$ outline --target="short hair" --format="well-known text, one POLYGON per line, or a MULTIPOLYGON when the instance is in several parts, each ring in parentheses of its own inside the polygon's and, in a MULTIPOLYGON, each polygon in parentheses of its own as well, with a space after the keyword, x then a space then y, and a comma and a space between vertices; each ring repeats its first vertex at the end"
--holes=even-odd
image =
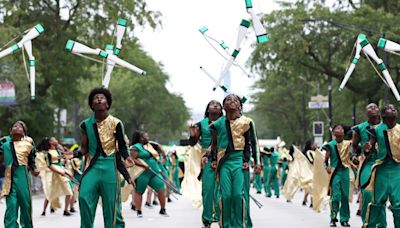
POLYGON ((97 87, 93 89, 92 89, 88 97, 88 104, 93 111, 92 105, 93 103, 93 98, 98 94, 103 94, 106 98, 108 105, 108 110, 110 109, 112 102, 112 96, 111 91, 104 87, 97 87))
POLYGON ((344 129, 344 128, 342 124, 337 124, 333 126, 332 131, 333 132, 336 128, 340 126, 344 129))
POLYGON ((205 112, 204 117, 209 117, 209 105, 212 104, 210 103, 214 101, 217 102, 221 109, 221 112, 218 117, 221 117, 223 114, 222 109, 223 111, 223 107, 221 103, 215 100, 211 100, 207 105, 205 112))

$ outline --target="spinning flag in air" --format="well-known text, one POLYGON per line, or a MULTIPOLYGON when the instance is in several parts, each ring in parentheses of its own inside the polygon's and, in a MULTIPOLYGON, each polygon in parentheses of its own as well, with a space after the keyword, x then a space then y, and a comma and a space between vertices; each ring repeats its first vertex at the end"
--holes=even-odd
MULTIPOLYGON (((375 51, 367 38, 364 34, 359 34, 356 41, 355 45, 356 51, 352 62, 338 90, 342 90, 346 84, 354 70, 356 65, 359 60, 361 51, 363 52, 385 84, 390 88, 397 101, 400 101, 400 96, 398 91, 388 71, 386 66, 383 61, 383 60, 378 57, 375 51), (378 66, 383 76, 378 72, 370 59, 372 58, 378 66)), ((385 42, 386 41, 381 39, 377 46, 387 51, 396 50, 392 48, 395 47, 394 42, 385 42), (388 47, 385 49, 386 43, 388 47)))
POLYGON ((41 24, 37 24, 32 28, 28 30, 27 31, 19 42, 1 51, 0 52, 0 58, 7 56, 16 52, 20 49, 25 49, 26 52, 28 56, 29 62, 29 73, 28 78, 30 82, 30 89, 31 99, 34 100, 35 98, 35 72, 36 74, 35 67, 35 58, 32 53, 32 40, 39 36, 40 34, 44 32, 44 28, 41 24))
POLYGON ((121 19, 117 23, 116 38, 117 36, 116 43, 116 47, 113 52, 113 45, 107 45, 105 51, 101 49, 97 48, 92 48, 78 42, 72 40, 68 40, 65 48, 67 51, 77 55, 83 56, 88 55, 95 55, 107 60, 107 69, 102 84, 104 87, 108 87, 111 78, 111 74, 114 67, 117 66, 128 69, 140 75, 145 75, 146 73, 145 71, 119 58, 118 56, 121 50, 122 44, 121 46, 122 37, 124 34, 126 27, 126 21, 121 19))

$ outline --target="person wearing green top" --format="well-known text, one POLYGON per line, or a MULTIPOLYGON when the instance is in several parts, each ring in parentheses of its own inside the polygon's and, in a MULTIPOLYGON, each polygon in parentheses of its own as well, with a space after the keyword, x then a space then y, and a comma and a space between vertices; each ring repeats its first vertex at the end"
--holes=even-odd
POLYGON ((179 172, 180 174, 179 160, 177 155, 176 152, 174 153, 172 153, 172 182, 175 187, 180 191, 180 187, 179 172))
POLYGON ((276 198, 279 198, 280 194, 279 182, 278 177, 278 168, 277 168, 280 157, 278 153, 274 152, 274 148, 264 148, 265 153, 262 153, 261 159, 263 167, 264 175, 264 190, 267 198, 272 196, 271 189, 271 184, 273 187, 276 198))
POLYGON ((6 198, 6 209, 4 217, 4 228, 18 228, 18 213, 20 213, 20 223, 23 228, 33 228, 32 218, 32 214, 30 183, 30 177, 29 170, 33 175, 37 176, 39 173, 36 168, 35 161, 35 148, 33 140, 27 136, 27 128, 24 122, 18 121, 11 126, 10 135, 1 139, 0 154, 0 162, 4 161, 6 167, 5 174, 5 180, 1 192, 1 196, 6 198))
POLYGON ((165 185, 163 181, 164 178, 161 170, 159 164, 160 160, 158 151, 160 146, 158 144, 150 142, 148 133, 143 131, 137 131, 133 133, 131 142, 130 153, 134 160, 136 165, 140 166, 146 169, 144 172, 139 175, 135 181, 136 185, 134 201, 137 212, 137 217, 143 217, 141 208, 142 204, 142 196, 148 185, 157 193, 158 199, 160 203, 161 208, 159 214, 163 216, 168 216, 165 207, 166 200, 165 193, 165 185))
POLYGON ((83 172, 81 179, 79 193, 79 203, 81 219, 81 228, 93 228, 97 205, 100 196, 102 200, 104 227, 110 228, 123 227, 125 226, 121 213, 120 188, 120 180, 118 171, 122 174, 125 180, 131 185, 136 186, 126 169, 123 159, 129 164, 134 163, 129 156, 128 147, 124 138, 124 127, 122 122, 108 113, 112 103, 112 97, 111 92, 107 89, 102 87, 92 89, 88 97, 88 104, 94 113, 80 124, 81 132, 81 150, 76 153, 73 157, 81 157, 85 155, 87 160, 88 166, 83 172))
POLYGON ((340 222, 343 227, 350 227, 348 222, 350 217, 349 201, 350 193, 350 173, 351 169, 350 162, 350 141, 344 141, 344 136, 345 134, 343 126, 339 124, 334 126, 332 130, 333 131, 334 139, 322 147, 326 152, 325 161, 326 171, 331 175, 329 187, 331 213, 330 214, 331 219, 330 224, 331 227, 336 227, 337 215, 340 209, 340 222))
POLYGON ((223 105, 226 115, 221 117, 210 125, 212 132, 211 154, 212 160, 211 167, 216 169, 216 174, 219 185, 221 196, 221 214, 220 227, 227 228, 233 227, 236 228, 246 226, 246 208, 245 197, 244 170, 248 170, 250 157, 250 132, 251 120, 241 114, 241 102, 239 96, 230 93, 223 101, 223 105))
POLYGON ((359 181, 358 185, 361 189, 361 196, 360 203, 361 209, 360 213, 363 223, 365 223, 365 218, 367 210, 369 204, 372 200, 372 192, 366 190, 364 186, 368 181, 370 179, 371 169, 376 159, 376 153, 369 153, 367 157, 364 151, 364 147, 367 142, 369 142, 370 138, 369 134, 366 132, 370 129, 373 128, 380 123, 380 116, 379 109, 377 105, 372 103, 366 106, 367 121, 361 123, 357 125, 352 128, 353 133, 352 137, 351 158, 354 164, 359 165, 360 161, 359 161, 358 157, 360 157, 361 163, 359 173, 359 181))
MULTIPOLYGON (((250 131, 251 156, 253 159, 253 165, 254 175, 256 176, 260 176, 261 171, 261 167, 260 154, 258 140, 256 131, 254 121, 249 118, 250 120, 250 127, 249 131, 250 131)), ((244 190, 246 205, 245 204, 246 210, 246 228, 250 228, 253 227, 253 226, 250 214, 250 170, 249 168, 244 170, 244 190)))
POLYGON ((289 168, 289 163, 286 157, 285 156, 282 160, 281 164, 282 174, 281 182, 281 186, 285 186, 284 185, 286 181, 289 168))
POLYGON ((215 100, 211 100, 207 105, 206 110, 204 115, 204 119, 194 125, 190 126, 189 131, 190 132, 189 145, 193 146, 199 141, 202 148, 202 154, 203 156, 201 164, 202 172, 201 170, 202 188, 202 202, 203 206, 202 221, 205 228, 209 228, 214 221, 219 221, 218 197, 217 193, 215 178, 215 170, 211 169, 211 164, 212 160, 209 153, 207 151, 211 144, 211 131, 209 127, 210 124, 215 121, 223 115, 222 110, 223 109, 221 103, 215 100))
POLYGON ((400 227, 400 143, 400 124, 397 123, 397 110, 391 103, 382 109, 381 114, 383 122, 374 128, 369 129, 368 132, 370 135, 370 142, 365 145, 364 153, 368 155, 370 153, 376 153, 376 158, 375 163, 372 167, 372 173, 370 179, 366 185, 368 190, 372 190, 373 196, 372 201, 368 206, 366 214, 366 222, 364 223, 364 227, 387 227, 386 217, 384 213, 386 209, 386 202, 390 200, 390 210, 392 211, 394 219, 394 227, 400 227), (377 143, 379 149, 375 150, 372 150, 377 143))

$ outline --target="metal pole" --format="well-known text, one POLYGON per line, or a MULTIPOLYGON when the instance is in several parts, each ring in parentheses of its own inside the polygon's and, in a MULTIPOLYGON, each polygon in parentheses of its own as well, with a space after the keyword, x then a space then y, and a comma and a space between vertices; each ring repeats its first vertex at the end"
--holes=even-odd
POLYGON ((352 109, 353 113, 352 118, 353 122, 353 126, 357 125, 356 124, 356 102, 354 98, 353 103, 353 111, 352 109))
POLYGON ((329 135, 329 139, 332 140, 332 135, 330 131, 332 127, 332 120, 333 116, 332 112, 333 108, 332 107, 332 78, 329 74, 328 76, 328 94, 329 110, 328 116, 329 118, 329 130, 330 134, 329 135))

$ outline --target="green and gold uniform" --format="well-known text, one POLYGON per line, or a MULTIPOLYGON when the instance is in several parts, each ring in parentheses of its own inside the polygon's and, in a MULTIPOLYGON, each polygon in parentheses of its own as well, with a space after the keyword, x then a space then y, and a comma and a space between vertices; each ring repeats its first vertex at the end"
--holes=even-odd
POLYGON ((265 192, 267 197, 271 197, 272 193, 271 192, 271 185, 273 185, 275 197, 279 197, 280 193, 279 183, 278 176, 278 162, 280 158, 279 154, 275 152, 270 153, 272 154, 267 154, 263 153, 261 157, 263 165, 264 177, 264 190, 265 192))
MULTIPOLYGON (((367 130, 373 127, 368 121, 366 121, 352 128, 353 132, 360 138, 360 144, 361 154, 364 158, 359 171, 359 187, 361 187, 362 203, 361 215, 363 223, 365 223, 365 218, 367 210, 369 204, 372 200, 372 192, 365 189, 366 185, 370 178, 371 173, 371 169, 376 159, 377 154, 375 148, 371 148, 376 152, 370 153, 367 155, 364 154, 364 145, 370 140, 370 136, 367 130)), ((386 213, 384 211, 384 217, 386 217, 386 213)))
POLYGON ((348 222, 350 217, 349 201, 350 197, 350 174, 351 170, 350 161, 350 141, 343 141, 339 143, 335 140, 333 140, 323 146, 323 149, 328 149, 330 152, 330 164, 329 168, 334 170, 331 176, 330 181, 330 186, 329 190, 330 196, 330 204, 331 212, 330 216, 331 220, 335 220, 340 210, 340 222, 348 222))
MULTIPOLYGON (((220 213, 218 205, 218 195, 217 184, 215 180, 215 171, 211 167, 212 158, 207 154, 207 150, 211 144, 211 131, 209 127, 210 121, 207 117, 195 124, 200 130, 200 144, 202 149, 202 153, 203 157, 208 156, 208 161, 203 168, 201 172, 202 186, 202 201, 203 207, 202 220, 203 224, 210 224, 214 221, 219 221, 220 213)), ((189 140, 189 145, 194 146, 198 141, 192 137, 189 140)))
POLYGON ((35 148, 33 144, 33 140, 29 137, 25 136, 19 141, 13 141, 11 137, 7 136, 1 139, 0 153, 3 153, 6 168, 5 173, 5 178, 2 190, 0 195, 6 198, 6 210, 4 218, 4 228, 19 228, 18 219, 18 213, 20 213, 20 223, 23 228, 33 228, 32 219, 31 192, 30 191, 30 175, 28 170, 32 170, 36 169, 35 162, 35 148))
POLYGON ((146 170, 135 180, 136 184, 136 192, 140 194, 144 193, 148 185, 156 192, 160 190, 165 190, 164 182, 160 179, 162 174, 161 175, 162 170, 160 169, 159 162, 159 155, 154 147, 158 148, 159 144, 149 143, 142 145, 141 143, 137 143, 131 146, 130 150, 136 151, 138 154, 138 158, 142 159, 152 170, 158 174, 158 177, 152 172, 150 170, 146 170))
MULTIPOLYGON (((250 214, 250 174, 249 169, 245 170, 244 171, 244 191, 246 203, 246 228, 249 228, 254 227, 253 226, 250 214)), ((260 161, 260 156, 258 140, 254 124, 254 123, 251 119, 250 126, 250 130, 249 128, 250 133, 251 153, 252 158, 253 156, 254 165, 256 166, 261 164, 260 161)), ((259 175, 261 174, 255 174, 255 176, 259 175)))
POLYGON ((368 205, 368 209, 366 215, 366 222, 363 227, 387 227, 385 214, 386 206, 386 202, 389 200, 391 204, 390 208, 393 214, 395 227, 400 227, 400 148, 400 125, 396 124, 393 128, 389 129, 385 123, 382 123, 372 129, 368 129, 370 136, 376 139, 378 145, 378 149, 375 153, 377 154, 375 163, 372 167, 372 173, 367 189, 371 189, 373 193, 372 202, 368 205))
POLYGON ((250 159, 250 119, 244 116, 242 116, 234 120, 227 120, 225 116, 222 116, 216 121, 212 123, 210 127, 217 132, 217 151, 212 152, 214 161, 217 161, 217 172, 221 197, 221 215, 220 226, 224 228, 231 228, 246 227, 246 210, 245 187, 245 177, 243 169, 243 163, 246 162, 248 163, 250 159))
POLYGON ((122 122, 118 119, 110 115, 101 122, 97 122, 93 114, 80 124, 82 134, 86 134, 88 141, 88 152, 86 159, 88 166, 84 171, 81 178, 81 182, 79 192, 79 200, 81 220, 81 228, 93 228, 94 221, 99 197, 102 197, 102 202, 104 223, 104 227, 117 228, 125 226, 121 213, 120 188, 120 180, 118 170, 129 183, 130 176, 125 167, 121 157, 125 159, 129 156, 128 154, 126 142, 124 138, 124 128, 122 122))

